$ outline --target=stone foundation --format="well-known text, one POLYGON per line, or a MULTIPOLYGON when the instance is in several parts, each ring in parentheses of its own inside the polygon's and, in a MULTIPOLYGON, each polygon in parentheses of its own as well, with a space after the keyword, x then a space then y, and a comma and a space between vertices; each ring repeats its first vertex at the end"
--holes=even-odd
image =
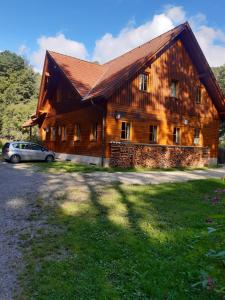
POLYGON ((111 155, 109 164, 113 167, 140 167, 159 168, 182 167, 202 167, 209 164, 210 159, 209 150, 207 147, 179 146, 156 145, 144 144, 137 144, 121 142, 111 142, 111 155))

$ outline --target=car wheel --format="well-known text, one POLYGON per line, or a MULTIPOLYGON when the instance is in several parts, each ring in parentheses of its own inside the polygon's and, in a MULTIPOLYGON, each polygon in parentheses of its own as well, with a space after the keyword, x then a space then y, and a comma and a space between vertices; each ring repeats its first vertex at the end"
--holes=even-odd
POLYGON ((52 155, 48 155, 45 160, 47 161, 45 162, 53 162, 54 161, 54 157, 52 155))
POLYGON ((21 159, 19 155, 12 155, 10 158, 10 162, 15 164, 20 162, 21 159))

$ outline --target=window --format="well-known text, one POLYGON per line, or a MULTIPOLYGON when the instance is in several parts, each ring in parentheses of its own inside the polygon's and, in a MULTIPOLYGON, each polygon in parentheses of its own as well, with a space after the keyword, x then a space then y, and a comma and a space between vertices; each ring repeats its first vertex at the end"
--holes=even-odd
POLYGON ((173 81, 172 79, 170 88, 171 90, 171 97, 177 98, 178 86, 178 81, 174 80, 173 81))
POLYGON ((173 132, 173 143, 176 144, 180 144, 180 128, 174 127, 173 132))
POLYGON ((199 104, 201 103, 201 87, 198 86, 196 90, 196 103, 199 104))
POLYGON ((35 144, 31 144, 30 146, 29 144, 29 149, 32 150, 38 151, 42 151, 42 147, 39 145, 35 144))
POLYGON ((25 149, 26 147, 26 145, 21 143, 15 143, 17 144, 13 144, 13 147, 17 149, 25 149))
POLYGON ((50 127, 50 139, 51 141, 55 141, 56 139, 56 128, 54 127, 50 127))
POLYGON ((61 126, 58 126, 58 136, 61 136, 61 126))
POLYGON ((130 123, 126 122, 122 122, 121 125, 121 139, 128 140, 130 140, 130 123))
POLYGON ((194 131, 194 144, 197 145, 199 144, 200 140, 200 129, 199 128, 195 128, 194 131))
POLYGON ((156 143, 157 141, 157 126, 155 125, 150 125, 150 132, 149 139, 151 143, 156 143))
POLYGON ((67 137, 67 130, 66 126, 62 126, 61 129, 61 139, 62 141, 66 141, 67 137))
POLYGON ((93 141, 97 141, 97 123, 93 123, 91 129, 90 140, 93 141))
POLYGON ((80 141, 80 124, 75 124, 74 129, 74 141, 80 141))
POLYGON ((46 136, 47 132, 46 133, 46 128, 42 128, 41 133, 42 140, 45 141, 46 140, 46 136))
POLYGON ((139 90, 144 91, 146 91, 147 93, 148 89, 148 75, 144 73, 143 73, 139 75, 139 90))

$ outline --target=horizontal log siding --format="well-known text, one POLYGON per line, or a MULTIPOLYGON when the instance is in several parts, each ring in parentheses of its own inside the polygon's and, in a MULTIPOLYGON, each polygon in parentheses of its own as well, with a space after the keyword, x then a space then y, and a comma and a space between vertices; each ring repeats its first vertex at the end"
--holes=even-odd
POLYGON ((202 86, 202 95, 201 104, 195 104, 196 88, 200 83, 197 71, 193 65, 181 42, 177 41, 174 45, 165 52, 144 71, 149 73, 150 88, 148 93, 139 91, 139 81, 138 76, 133 79, 131 83, 127 83, 118 90, 115 93, 108 101, 106 126, 107 130, 106 139, 106 156, 110 158, 110 148, 109 143, 112 141, 120 141, 120 135, 121 121, 125 120, 131 122, 132 126, 131 131, 131 141, 141 143, 149 143, 149 125, 155 123, 159 125, 158 138, 158 144, 173 145, 172 135, 174 126, 181 128, 181 145, 193 146, 194 128, 201 128, 201 133, 200 146, 210 146, 210 157, 217 157, 219 119, 218 114, 204 86, 202 86), (170 98, 170 83, 171 79, 178 80, 178 99, 170 98), (121 120, 115 120, 115 112, 123 112, 121 120), (188 120, 188 125, 184 125, 184 119, 188 120))
POLYGON ((67 137, 66 141, 62 141, 57 131, 55 142, 50 140, 50 130, 46 137, 45 146, 52 150, 56 152, 63 153, 71 154, 92 156, 99 157, 101 156, 101 137, 102 119, 100 114, 92 107, 86 108, 67 113, 55 115, 49 115, 45 120, 40 130, 40 134, 42 134, 42 129, 46 128, 62 126, 66 126, 67 130, 67 137), (90 141, 90 137, 92 124, 96 122, 98 123, 97 132, 97 141, 90 141), (81 137, 81 141, 74 141, 74 127, 76 123, 80 124, 81 137))

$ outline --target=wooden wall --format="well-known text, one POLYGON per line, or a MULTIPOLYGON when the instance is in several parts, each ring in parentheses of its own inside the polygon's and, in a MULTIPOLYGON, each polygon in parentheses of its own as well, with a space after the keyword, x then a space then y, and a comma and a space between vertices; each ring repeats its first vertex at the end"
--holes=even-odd
POLYGON ((49 92, 50 97, 46 99, 45 103, 42 109, 48 112, 45 120, 40 128, 40 135, 42 140, 46 147, 56 152, 62 153, 82 155, 93 156, 99 157, 102 153, 101 133, 102 119, 101 113, 90 102, 85 104, 81 103, 81 99, 79 97, 73 90, 69 82, 62 77, 59 73, 54 74, 54 81, 56 76, 58 77, 57 84, 52 86, 49 92), (97 122, 97 141, 91 141, 90 138, 92 125, 97 122), (75 124, 79 124, 81 136, 80 141, 74 141, 74 132, 75 124), (65 141, 63 141, 58 129, 58 128, 65 126, 67 129, 67 137, 65 141), (56 128, 56 139, 52 142, 50 134, 50 127, 56 128), (48 133, 44 130, 48 128, 48 133))
POLYGON ((108 101, 106 126, 107 130, 107 152, 106 156, 110 158, 110 152, 109 141, 120 141, 120 133, 121 123, 123 120, 131 122, 131 142, 149 143, 149 128, 150 124, 158 124, 158 144, 173 144, 172 134, 174 127, 181 127, 181 145, 193 146, 194 128, 201 128, 200 142, 199 146, 210 146, 210 157, 217 157, 219 119, 218 114, 205 88, 201 83, 197 72, 183 46, 181 41, 178 41, 165 52, 144 71, 149 73, 149 81, 150 83, 149 92, 145 92, 139 91, 139 80, 138 76, 134 77, 131 83, 127 83, 114 94, 108 101), (170 98, 170 84, 171 80, 178 80, 178 99, 170 98), (200 104, 195 103, 197 85, 202 87, 202 98, 200 104), (115 120, 115 112, 122 112, 122 116, 120 120, 115 120), (189 121, 187 125, 184 124, 184 119, 189 121))

